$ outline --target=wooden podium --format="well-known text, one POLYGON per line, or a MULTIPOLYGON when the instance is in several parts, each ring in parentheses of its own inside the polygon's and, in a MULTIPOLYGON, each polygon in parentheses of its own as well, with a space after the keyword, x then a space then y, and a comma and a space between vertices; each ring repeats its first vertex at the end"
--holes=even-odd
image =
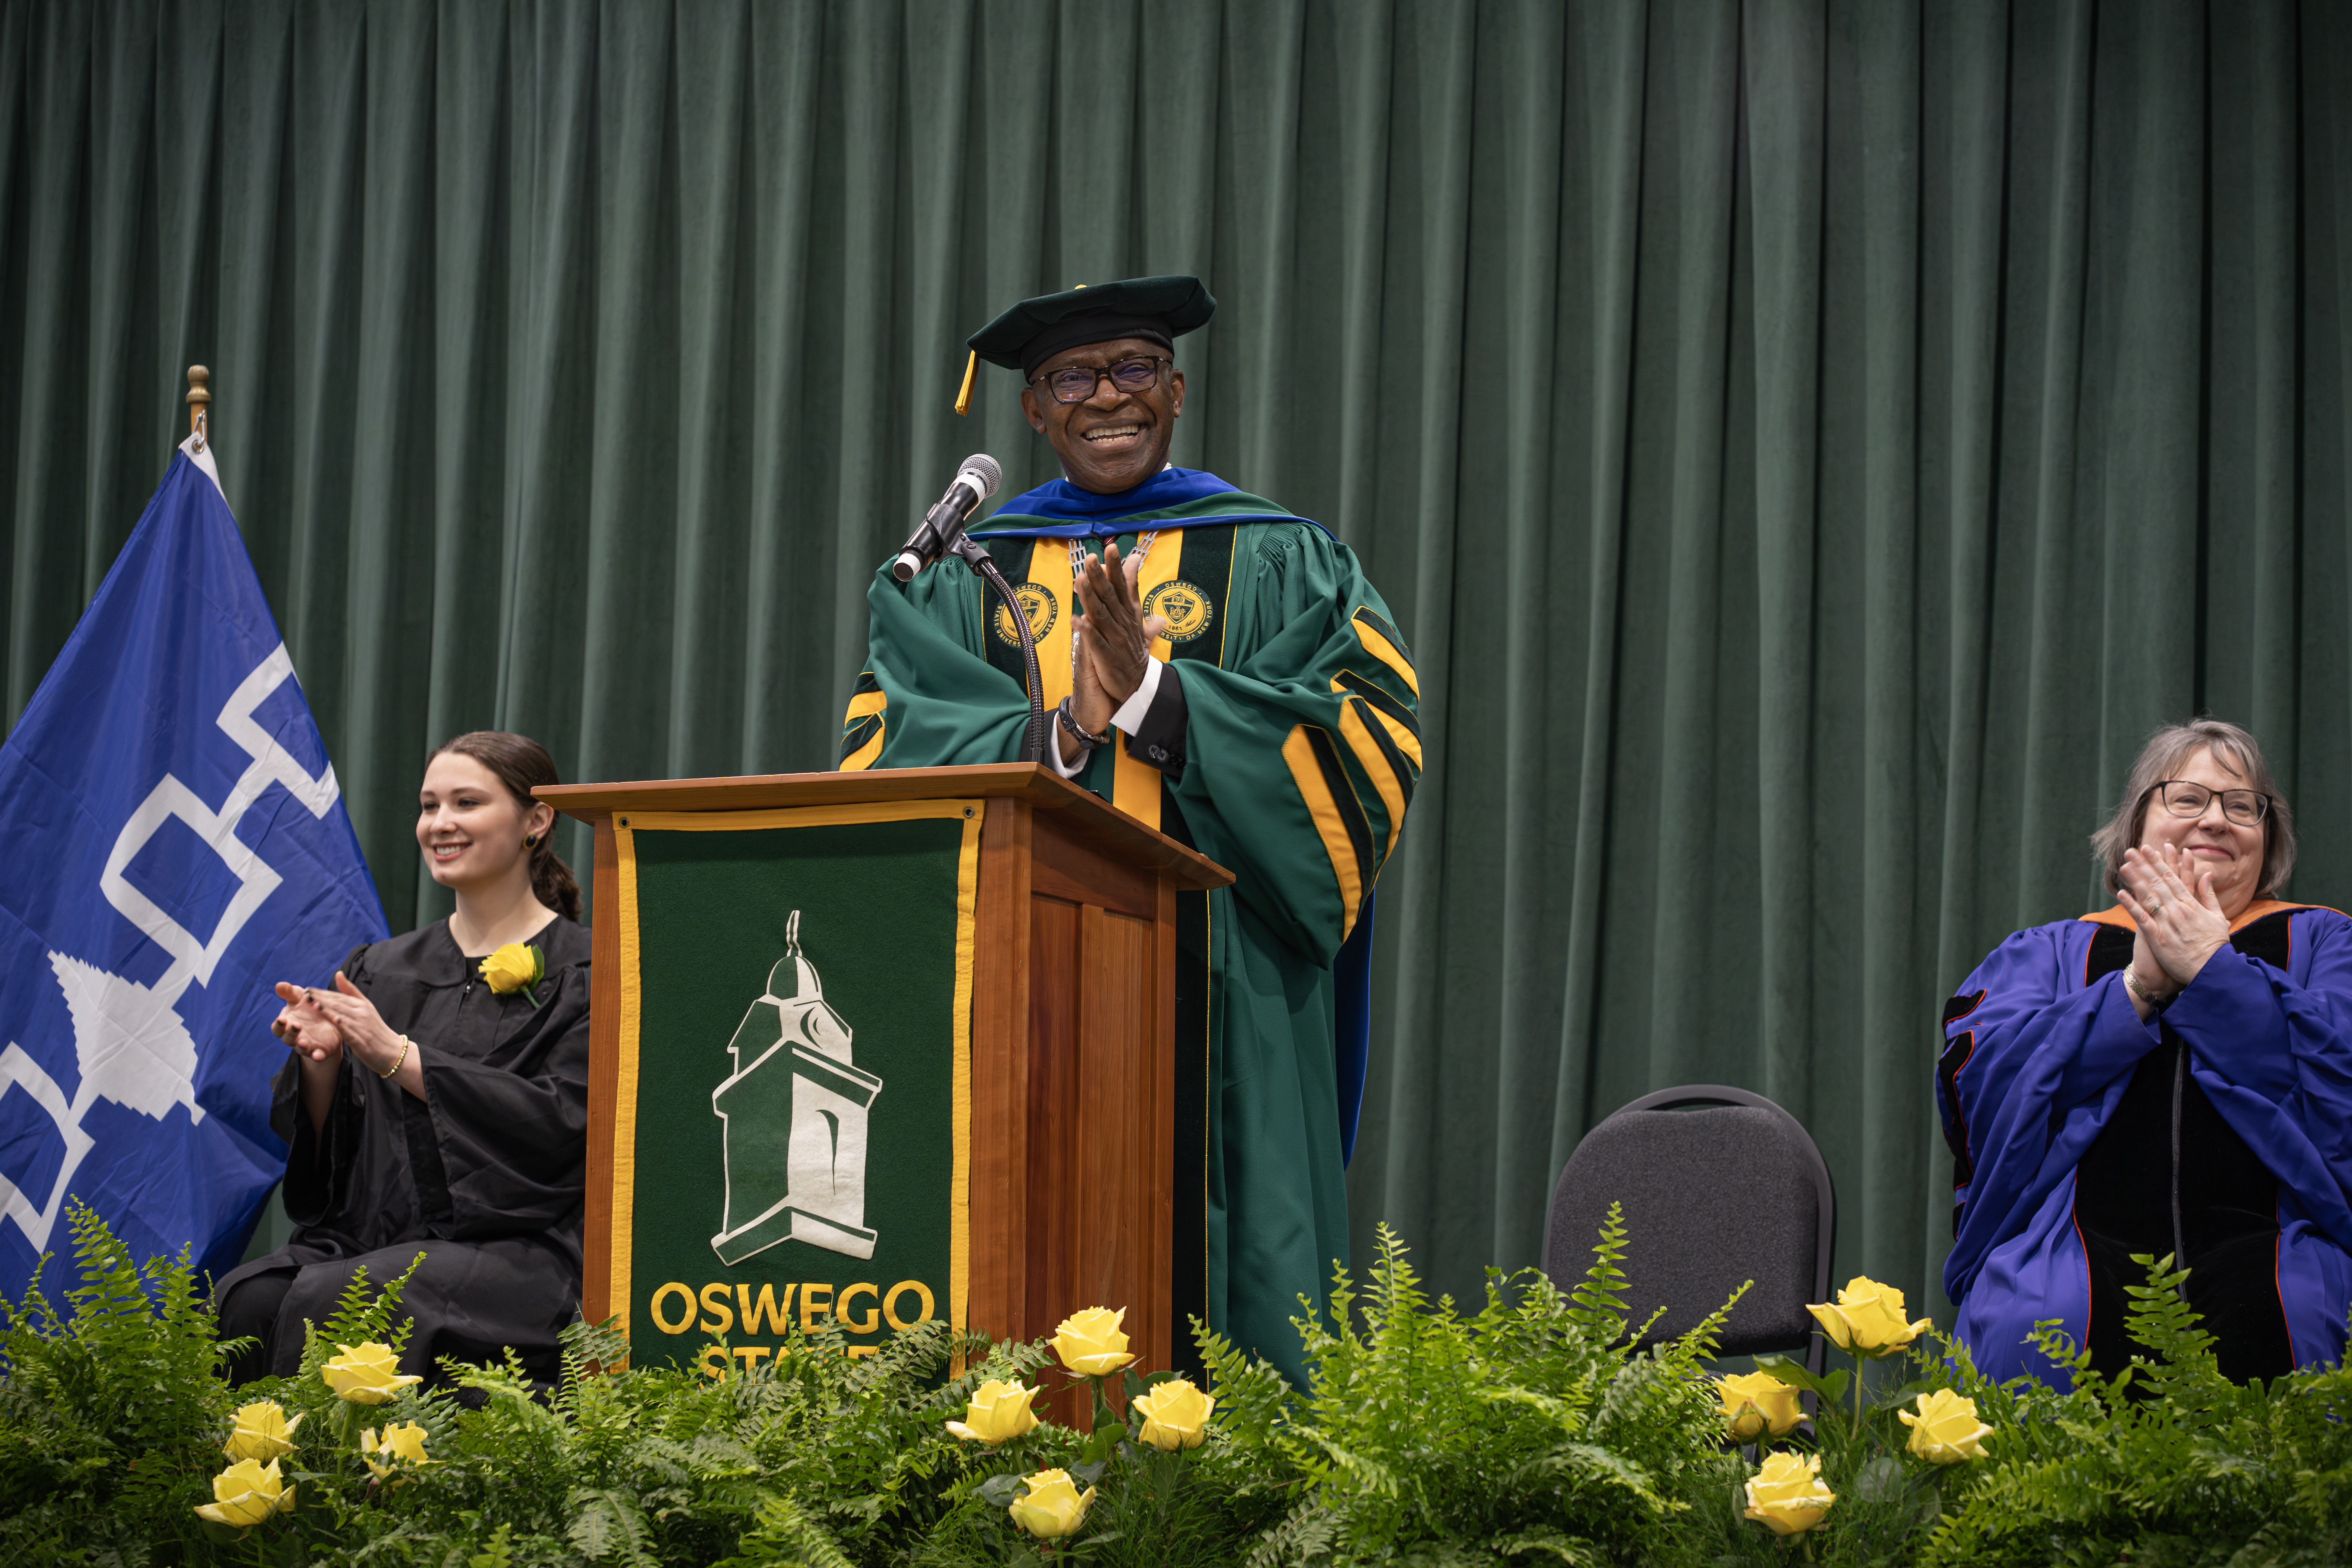
MULTIPOLYGON (((656 1324, 673 1358, 724 1323, 737 1344, 794 1314, 810 1328, 832 1316, 858 1334, 932 1314, 1011 1340, 1050 1334, 1063 1316, 1088 1306, 1126 1307, 1131 1344, 1147 1368, 1171 1366, 1174 1174, 1176 894, 1230 883, 1223 868, 1034 763, 558 786, 537 795, 594 829, 593 1017, 583 1308, 589 1321, 621 1316, 644 1363, 656 1324), (961 968, 914 1025, 893 1025, 890 937, 869 934, 855 951, 843 931, 890 931, 901 897, 913 945, 938 898, 901 879, 902 856, 862 868, 843 824, 914 824, 940 846, 938 865, 961 864, 961 968), (863 1206, 813 1220, 806 1193, 772 1202, 756 1165, 782 1137, 789 1105, 792 1182, 813 1191, 801 1122, 830 1134, 836 1157, 855 1141, 863 1206), (955 1253, 942 1279, 858 1262, 929 1216, 938 1208, 955 1253), (871 1151, 860 1100, 895 1113, 953 1083, 954 1148, 876 1127, 871 1151), (746 1064, 776 1032, 772 1013, 814 1039, 768 1078, 804 1098, 745 1099, 746 1064), (845 1088, 849 1109, 826 1121, 807 1107, 845 1088), (706 950, 719 955, 683 989, 675 972, 706 950), (640 846, 658 842, 677 874, 639 860, 640 846), (791 951, 766 969, 784 919, 791 951)), ((909 951, 910 976, 938 966, 909 951)))

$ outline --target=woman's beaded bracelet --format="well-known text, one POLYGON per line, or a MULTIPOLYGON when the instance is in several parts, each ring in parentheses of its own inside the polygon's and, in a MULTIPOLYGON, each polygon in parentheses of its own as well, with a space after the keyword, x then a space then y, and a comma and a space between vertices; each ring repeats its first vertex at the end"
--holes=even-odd
POLYGON ((399 1071, 414 1044, 406 1035, 399 1036, 402 1045, 402 1050, 392 1068, 379 1074, 379 1079, 388 1080, 399 1071))

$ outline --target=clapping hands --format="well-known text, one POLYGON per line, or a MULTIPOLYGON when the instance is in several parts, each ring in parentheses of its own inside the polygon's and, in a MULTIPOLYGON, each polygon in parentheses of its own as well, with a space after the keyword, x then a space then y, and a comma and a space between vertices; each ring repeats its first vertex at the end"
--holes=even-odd
POLYGON ((2137 927, 2131 972, 2141 991, 2162 1001, 2193 981, 2210 958, 2229 941, 2230 922, 2214 890, 2212 872, 2197 870, 2187 853, 2171 844, 2127 849, 2121 870, 2118 900, 2137 927))
POLYGON ((333 990, 298 986, 280 981, 274 989, 285 1005, 274 1022, 271 1030, 304 1058, 306 1068, 323 1068, 347 1047, 361 1064, 381 1074, 395 1061, 401 1048, 400 1037, 385 1025, 373 1004, 344 974, 337 973, 333 990))
POLYGON ((1107 544, 1101 556, 1089 559, 1074 580, 1075 595, 1085 612, 1074 629, 1076 653, 1073 680, 1075 717, 1091 733, 1108 728, 1111 716, 1134 692, 1145 676, 1153 641, 1168 630, 1164 617, 1144 614, 1138 592, 1142 558, 1122 558, 1116 544, 1107 544))
POLYGON ((274 989, 285 1005, 271 1025, 272 1033, 298 1053, 307 1066, 325 1065, 341 1051, 343 1042, 339 1029, 313 1000, 314 992, 281 981, 274 989))

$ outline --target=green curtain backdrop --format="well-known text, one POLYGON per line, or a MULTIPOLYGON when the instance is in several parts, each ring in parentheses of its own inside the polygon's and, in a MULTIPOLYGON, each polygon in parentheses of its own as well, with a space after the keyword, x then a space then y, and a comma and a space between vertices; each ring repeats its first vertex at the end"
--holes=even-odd
POLYGON ((1373 1071, 1352 1185, 1359 1238, 1390 1219, 1450 1289, 1536 1256, 1549 1180, 1591 1122, 1652 1087, 1713 1079, 1769 1092, 1814 1130, 1840 1184, 1840 1258, 1930 1302, 1950 1217, 1929 1085, 1940 998, 2003 932, 2095 903, 2085 842, 2148 727, 2203 708, 2251 724, 2273 751, 2307 836, 2296 893, 2352 898, 2346 450, 2352 440, 2352 10, 2332 4, 1310 0, 300 3, 279 0, 11 0, 0 8, 0 675, 14 720, 133 524, 182 427, 181 368, 211 365, 223 479, 326 735, 395 927, 443 912, 407 839, 421 755, 451 731, 494 724, 542 737, 575 780, 824 768, 864 645, 867 575, 969 449, 997 453, 1014 488, 1054 473, 998 372, 966 422, 949 412, 966 333, 1015 297, 1137 272, 1199 272, 1223 304, 1182 352, 1192 395, 1176 454, 1326 522, 1365 556, 1420 658, 1431 767, 1382 899, 1373 1071))

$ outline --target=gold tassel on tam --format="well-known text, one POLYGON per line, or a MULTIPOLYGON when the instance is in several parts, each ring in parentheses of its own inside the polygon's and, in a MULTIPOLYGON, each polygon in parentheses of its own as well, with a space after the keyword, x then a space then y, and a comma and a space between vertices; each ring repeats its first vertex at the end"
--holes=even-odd
POLYGON ((967 416, 971 398, 977 369, 977 351, 969 353, 967 366, 954 406, 956 413, 961 416, 967 416))

